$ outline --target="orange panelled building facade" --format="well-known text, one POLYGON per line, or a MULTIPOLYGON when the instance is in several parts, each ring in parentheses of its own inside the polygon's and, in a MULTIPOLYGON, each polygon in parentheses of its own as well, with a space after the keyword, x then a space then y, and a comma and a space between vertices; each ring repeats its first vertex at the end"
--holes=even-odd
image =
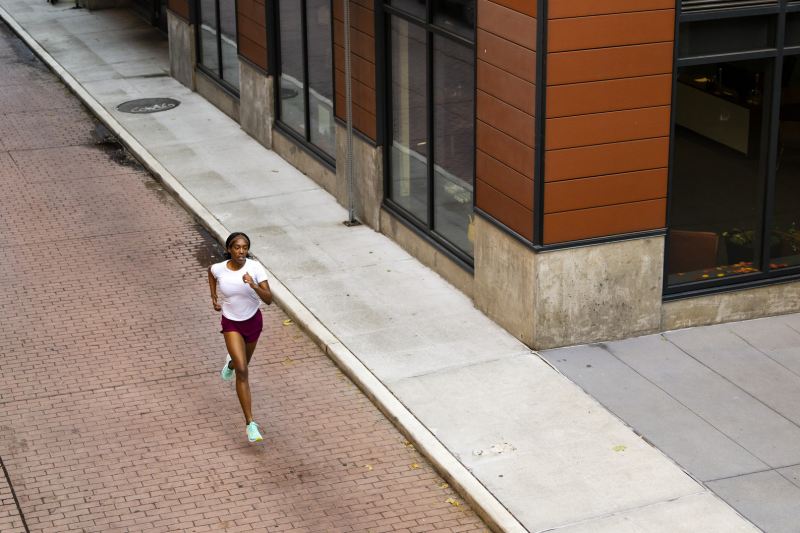
POLYGON ((684 326, 799 310, 791 297, 800 269, 800 0, 161 0, 167 1, 172 74, 241 123, 243 129, 317 181, 364 223, 389 236, 474 299, 475 305, 530 345, 540 347, 592 341, 684 326), (351 109, 354 135, 352 169, 347 168, 346 7, 349 11, 351 109))
POLYGON ((477 104, 476 145, 476 207, 491 215, 528 240, 533 240, 535 129, 537 64, 536 59, 537 31, 536 8, 535 3, 481 0, 478 6, 477 104))
POLYGON ((479 0, 478 35, 478 140, 477 207, 534 243, 534 219, 541 225, 538 242, 545 245, 665 228, 675 10, 673 0, 654 0, 646 2, 551 0, 540 15, 546 17, 546 25, 537 24, 537 4, 532 2, 479 0), (541 71, 536 71, 537 30, 547 32, 541 71), (534 205, 534 166, 541 185, 542 202, 534 205), (542 125, 534 127, 537 112, 542 116, 542 125), (544 217, 534 217, 534 210, 540 209, 544 217))

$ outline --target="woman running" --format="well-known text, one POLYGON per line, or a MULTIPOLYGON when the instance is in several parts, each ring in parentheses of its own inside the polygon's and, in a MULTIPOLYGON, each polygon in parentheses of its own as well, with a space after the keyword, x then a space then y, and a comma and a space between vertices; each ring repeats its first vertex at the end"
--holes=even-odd
POLYGON ((234 232, 226 240, 226 260, 210 266, 208 270, 208 277, 212 303, 214 310, 222 312, 221 323, 228 354, 225 364, 221 372, 222 380, 229 381, 235 375, 237 393, 246 422, 246 433, 250 442, 258 442, 263 440, 257 424, 253 419, 251 408, 251 395, 248 380, 248 366, 255 349, 262 330, 262 315, 259 307, 261 300, 268 305, 272 303, 272 296, 263 266, 255 260, 249 258, 250 238, 242 232, 234 232))

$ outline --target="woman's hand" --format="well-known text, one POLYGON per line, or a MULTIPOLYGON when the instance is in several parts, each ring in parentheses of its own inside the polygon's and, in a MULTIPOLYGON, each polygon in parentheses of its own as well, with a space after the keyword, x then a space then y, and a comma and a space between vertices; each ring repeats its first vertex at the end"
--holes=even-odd
POLYGON ((218 303, 216 299, 213 299, 212 302, 213 307, 215 311, 219 312, 222 308, 220 304, 218 303))
POLYGON ((244 282, 250 286, 256 293, 264 303, 268 305, 272 303, 272 295, 269 286, 268 282, 265 280, 258 285, 249 273, 245 273, 242 278, 244 282))

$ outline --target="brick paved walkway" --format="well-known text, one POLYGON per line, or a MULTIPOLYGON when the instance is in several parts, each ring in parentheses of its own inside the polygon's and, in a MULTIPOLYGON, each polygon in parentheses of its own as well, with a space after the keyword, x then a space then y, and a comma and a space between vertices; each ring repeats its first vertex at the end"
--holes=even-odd
MULTIPOLYGON (((62 85, 27 52, 0 23, 0 247, 0 316, 4 317, 0 334, 0 453, 30 531, 484 531, 485 526, 365 397, 274 305, 265 311, 265 331, 250 372, 255 415, 266 428, 264 445, 248 445, 234 388, 217 377, 225 351, 209 301, 205 270, 209 262, 219 260, 219 248, 174 201, 114 143, 98 144, 94 122, 62 85)), ((0 531, 25 531, 19 511, 4 476, 0 472, 0 531)))

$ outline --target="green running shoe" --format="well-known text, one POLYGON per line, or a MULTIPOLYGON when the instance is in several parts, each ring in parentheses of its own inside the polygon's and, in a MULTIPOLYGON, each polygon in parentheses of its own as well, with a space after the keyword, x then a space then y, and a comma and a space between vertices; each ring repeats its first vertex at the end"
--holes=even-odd
POLYGON ((235 370, 229 367, 229 363, 232 361, 231 356, 227 353, 225 364, 223 368, 220 373, 223 381, 229 381, 233 378, 235 374, 235 370))
POLYGON ((257 423, 253 421, 247 425, 246 430, 249 442, 259 442, 263 440, 263 438, 259 430, 257 423))

